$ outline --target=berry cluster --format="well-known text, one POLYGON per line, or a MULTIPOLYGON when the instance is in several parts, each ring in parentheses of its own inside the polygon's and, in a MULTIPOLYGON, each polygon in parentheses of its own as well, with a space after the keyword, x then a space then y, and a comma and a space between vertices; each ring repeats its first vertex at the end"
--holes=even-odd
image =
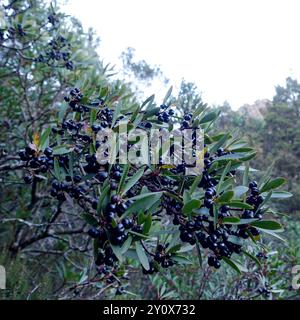
MULTIPOLYGON (((242 250, 242 246, 230 241, 230 236, 246 239, 251 235, 258 236, 260 232, 255 228, 248 225, 250 224, 241 224, 234 228, 229 224, 222 224, 222 219, 232 216, 231 208, 226 205, 218 207, 218 224, 214 227, 214 203, 217 196, 216 187, 218 183, 218 179, 215 175, 217 171, 209 169, 216 158, 229 153, 221 148, 217 150, 216 154, 211 156, 207 151, 204 156, 204 168, 202 174, 202 178, 199 185, 204 191, 204 195, 202 208, 208 211, 208 214, 200 214, 187 219, 181 212, 182 204, 173 199, 164 198, 164 204, 167 214, 173 215, 173 225, 179 225, 181 241, 194 245, 197 240, 204 249, 209 249, 211 253, 208 257, 208 265, 216 268, 220 268, 220 260, 224 257, 230 258, 233 253, 240 254, 242 250)), ((255 181, 249 183, 250 194, 246 202, 254 206, 254 210, 241 210, 240 219, 261 219, 261 211, 259 207, 263 200, 262 196, 259 195, 259 190, 255 181)), ((228 174, 234 174, 232 171, 228 174)))
POLYGON ((45 52, 45 54, 40 54, 36 59, 37 62, 45 63, 49 65, 53 65, 53 64, 61 62, 64 67, 69 70, 73 70, 74 66, 72 61, 70 60, 71 54, 70 45, 67 41, 63 36, 58 36, 58 37, 52 40, 48 43, 48 47, 49 47, 45 52))
POLYGON ((168 243, 167 245, 159 244, 156 249, 155 255, 154 258, 155 261, 163 267, 161 268, 166 268, 170 267, 174 265, 174 262, 171 257, 172 257, 170 253, 166 252, 166 247, 168 247, 168 243))
MULTIPOLYGON (((160 121, 158 122, 169 123, 171 118, 174 114, 175 113, 173 109, 169 109, 168 111, 166 110, 170 107, 166 106, 168 105, 162 104, 160 107, 161 110, 157 113, 157 120, 160 121)), ((146 125, 149 127, 149 124, 146 125)))
POLYGON ((52 15, 51 13, 48 17, 48 21, 51 25, 55 26, 59 21, 59 19, 58 19, 56 14, 54 12, 52 15))
MULTIPOLYGON (((161 269, 173 266, 176 261, 173 251, 169 250, 168 245, 158 244, 153 251, 147 247, 147 242, 141 241, 143 232, 148 233, 146 225, 139 216, 139 212, 129 215, 129 209, 133 203, 131 198, 141 193, 142 188, 146 188, 151 192, 163 191, 162 199, 152 216, 157 220, 162 220, 161 214, 170 215, 174 226, 178 226, 181 241, 193 245, 199 243, 202 248, 206 250, 208 265, 218 269, 223 258, 231 258, 232 254, 238 254, 242 253, 242 247, 237 240, 258 236, 259 231, 248 223, 247 219, 262 219, 261 205, 264 200, 255 181, 249 184, 249 194, 246 199, 246 203, 254 207, 250 210, 238 209, 218 204, 218 199, 222 194, 217 187, 221 177, 219 162, 221 157, 232 152, 222 148, 210 154, 205 144, 204 164, 201 181, 197 184, 201 206, 188 216, 183 211, 183 200, 182 191, 175 177, 182 180, 182 189, 189 187, 191 179, 182 175, 187 166, 183 163, 174 168, 165 168, 159 165, 152 170, 145 170, 147 176, 142 178, 124 194, 118 191, 123 189, 120 183, 125 168, 118 164, 111 165, 98 163, 95 151, 107 140, 97 141, 97 133, 112 125, 114 111, 106 106, 111 104, 100 97, 91 102, 84 98, 83 93, 77 88, 73 88, 64 100, 68 103, 69 107, 62 123, 52 129, 52 133, 57 135, 57 140, 69 146, 68 152, 72 153, 72 163, 69 153, 53 156, 52 148, 46 148, 43 153, 30 146, 20 152, 20 157, 36 173, 45 173, 57 163, 62 171, 62 177, 52 181, 51 195, 60 201, 64 201, 69 197, 76 199, 78 203, 93 219, 93 227, 88 230, 87 234, 92 238, 96 245, 95 263, 100 273, 104 275, 107 282, 112 283, 116 281, 114 273, 119 266, 118 260, 113 251, 117 247, 123 246, 128 238, 133 242, 140 240, 150 265, 149 271, 142 267, 143 274, 153 274, 161 269), (228 217, 238 217, 246 221, 242 224, 232 225, 223 220, 228 217), (94 122, 90 125, 88 112, 92 108, 98 110, 93 116, 94 122), (97 197, 97 188, 101 189, 101 197, 97 197), (103 200, 102 193, 104 189, 108 190, 103 200), (69 167, 73 162, 71 175, 69 167), (71 118, 68 113, 74 114, 71 118)), ((153 116, 152 120, 167 123, 174 113, 166 105, 162 105, 159 114, 153 116)), ((180 130, 194 128, 193 116, 187 113, 180 124, 180 130)), ((151 128, 151 119, 139 122, 142 127, 151 128)), ((197 143, 195 131, 192 136, 193 144, 197 143)), ((135 168, 126 173, 129 177, 133 175, 135 168)), ((228 172, 227 176, 235 175, 235 170, 228 172)), ((59 147, 58 142, 50 146, 59 147)), ((117 122, 124 116, 120 115, 117 122)), ((118 288, 119 295, 122 290, 118 288)), ((27 178, 28 182, 33 181, 27 178)))
POLYGON ((37 147, 33 144, 29 144, 24 150, 20 150, 19 153, 20 160, 26 162, 23 166, 28 168, 28 174, 24 176, 24 183, 31 183, 34 178, 39 182, 40 177, 36 176, 41 173, 46 173, 49 169, 53 167, 53 150, 49 147, 46 148, 43 153, 37 150, 37 147))
POLYGON ((181 123, 181 129, 187 129, 191 127, 192 114, 186 114, 184 117, 182 122, 181 123))

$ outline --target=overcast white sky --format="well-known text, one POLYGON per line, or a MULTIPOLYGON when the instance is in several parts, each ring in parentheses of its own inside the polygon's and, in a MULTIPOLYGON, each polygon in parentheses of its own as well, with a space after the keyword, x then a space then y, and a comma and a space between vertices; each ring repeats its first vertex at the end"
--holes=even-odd
POLYGON ((273 98, 275 84, 283 84, 287 76, 300 77, 300 0, 153 0, 69 0, 64 10, 80 19, 85 28, 93 27, 101 39, 100 54, 106 62, 118 63, 120 53, 127 47, 135 47, 137 59, 145 59, 148 63, 160 65, 165 75, 171 80, 170 84, 178 85, 181 78, 195 82, 202 92, 204 101, 210 103, 221 103, 226 100, 236 109, 243 104, 250 103, 262 98, 273 98))

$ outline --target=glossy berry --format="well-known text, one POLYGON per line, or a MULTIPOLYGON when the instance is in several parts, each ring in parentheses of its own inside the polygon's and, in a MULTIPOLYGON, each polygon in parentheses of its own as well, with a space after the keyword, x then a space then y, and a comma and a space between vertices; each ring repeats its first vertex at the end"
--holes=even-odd
POLYGON ((96 176, 96 180, 97 178, 100 182, 104 182, 107 178, 108 177, 108 173, 105 171, 101 171, 103 172, 99 172, 96 176))
POLYGON ((34 178, 30 175, 26 175, 25 177, 24 175, 24 181, 27 185, 28 184, 32 183, 33 179, 34 178))
POLYGON ((88 230, 88 235, 93 238, 98 238, 100 235, 100 231, 96 228, 94 227, 88 230))

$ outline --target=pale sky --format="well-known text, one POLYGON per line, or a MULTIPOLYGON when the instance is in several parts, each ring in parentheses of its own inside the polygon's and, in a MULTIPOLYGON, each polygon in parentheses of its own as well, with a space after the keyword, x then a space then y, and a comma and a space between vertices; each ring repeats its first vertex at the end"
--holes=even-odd
MULTIPOLYGON (((90 27, 94 28, 101 39, 99 54, 105 62, 120 65, 119 54, 127 47, 135 47, 137 59, 145 59, 148 63, 159 65, 166 76, 175 87, 180 83, 181 78, 194 82, 202 92, 204 101, 210 104, 220 104, 227 100, 234 109, 246 103, 253 103, 256 99, 272 98, 274 94, 274 85, 283 84, 287 75, 300 79, 300 0, 153 0, 69 0, 63 10, 78 18, 86 29, 90 27)), ((149 90, 162 95, 167 89, 156 84, 149 90)))

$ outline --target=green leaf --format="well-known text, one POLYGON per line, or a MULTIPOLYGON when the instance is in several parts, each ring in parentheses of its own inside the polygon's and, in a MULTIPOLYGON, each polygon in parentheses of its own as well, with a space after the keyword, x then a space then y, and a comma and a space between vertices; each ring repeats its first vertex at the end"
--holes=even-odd
POLYGON ((61 145, 60 146, 54 147, 53 149, 53 153, 54 157, 55 155, 59 155, 66 154, 72 151, 69 147, 70 146, 61 145))
POLYGON ((90 123, 92 126, 95 121, 96 121, 97 117, 97 110, 95 109, 91 109, 90 112, 90 123))
POLYGON ((239 274, 241 274, 241 271, 238 265, 230 259, 226 258, 228 257, 223 257, 223 261, 224 261, 239 274))
POLYGON ((202 175, 200 176, 195 177, 195 178, 191 186, 189 192, 191 196, 195 190, 200 182, 202 178, 202 175))
POLYGON ((211 112, 207 114, 200 120, 199 124, 202 124, 213 121, 214 120, 217 118, 218 114, 218 113, 214 111, 212 112, 211 112))
POLYGON ((195 110, 193 113, 192 120, 193 120, 203 112, 207 106, 207 104, 205 104, 201 103, 195 110))
POLYGON ((110 185, 106 185, 105 188, 103 184, 103 189, 100 195, 97 207, 97 212, 99 213, 101 210, 102 208, 103 210, 106 205, 106 198, 108 198, 108 194, 110 189, 110 185))
POLYGON ((130 213, 134 212, 137 213, 141 211, 141 210, 145 211, 149 209, 155 203, 161 198, 162 194, 162 192, 156 192, 152 193, 147 193, 137 196, 130 199, 136 199, 135 201, 126 211, 127 214, 130 213))
MULTIPOLYGON (((236 168, 238 171, 245 172, 247 170, 246 166, 242 165, 238 165, 238 167, 236 168)), ((259 170, 249 167, 249 172, 259 172, 259 170)), ((246 184, 242 183, 245 185, 248 185, 248 183, 246 184)))
POLYGON ((203 261, 201 252, 201 248, 198 240, 196 236, 196 246, 198 258, 200 268, 202 269, 203 265, 203 261))
POLYGON ((123 261, 124 259, 123 255, 122 254, 121 248, 117 246, 111 244, 111 248, 112 248, 114 254, 115 254, 119 261, 123 261))
POLYGON ((193 264, 189 259, 183 256, 179 255, 175 254, 177 255, 172 255, 172 260, 176 261, 177 262, 182 265, 188 265, 193 264))
MULTIPOLYGON (((271 197, 273 199, 284 199, 289 198, 293 196, 294 195, 289 192, 285 191, 273 191, 271 197)), ((266 196, 266 194, 262 194, 262 196, 266 196)))
POLYGON ((216 152, 220 147, 222 147, 227 140, 229 136, 229 133, 226 134, 224 134, 222 138, 216 142, 213 146, 213 147, 208 151, 212 154, 216 152))
POLYGON ((191 200, 191 196, 188 190, 184 190, 183 195, 183 202, 186 203, 190 201, 191 200))
POLYGON ((148 118, 153 116, 157 114, 160 110, 160 108, 158 107, 154 107, 156 108, 152 108, 148 110, 147 109, 144 115, 144 118, 148 118))
POLYGON ((264 220, 260 221, 255 221, 249 224, 260 229, 272 230, 273 231, 277 230, 278 233, 278 230, 282 231, 283 229, 282 225, 276 221, 270 220, 264 220))
POLYGON ((218 184, 217 189, 217 194, 219 194, 221 189, 221 187, 225 178, 227 174, 230 170, 231 166, 231 161, 229 161, 224 169, 222 173, 222 175, 218 184))
POLYGON ((229 235, 228 237, 228 241, 237 245, 241 245, 241 247, 244 243, 244 240, 239 237, 233 235, 229 235))
POLYGON ((154 93, 153 95, 152 95, 149 97, 142 103, 141 108, 141 109, 146 105, 153 102, 155 97, 154 93))
POLYGON ((266 192, 270 190, 276 189, 277 188, 286 183, 286 179, 281 177, 279 178, 277 178, 266 183, 261 187, 260 191, 261 193, 266 192))
POLYGON ((130 164, 126 164, 123 169, 123 171, 118 187, 118 192, 119 194, 122 189, 124 185, 125 181, 127 177, 130 166, 130 164))
POLYGON ((112 122, 111 127, 115 127, 114 126, 116 122, 118 117, 119 117, 121 110, 122 105, 121 103, 117 103, 116 107, 113 114, 113 118, 112 122))
POLYGON ((214 161, 229 160, 243 160, 245 161, 249 159, 250 156, 250 159, 256 155, 256 153, 247 154, 243 153, 235 153, 233 154, 227 154, 219 157, 214 160, 214 161))
POLYGON ((249 210, 253 209, 253 206, 250 205, 246 203, 240 201, 234 200, 231 201, 227 204, 231 207, 245 209, 249 209, 249 210))
POLYGON ((214 229, 216 230, 217 225, 218 221, 218 217, 219 211, 218 213, 218 208, 215 204, 213 207, 213 215, 214 229))
POLYGON ((187 245, 183 247, 177 252, 182 253, 183 253, 191 251, 194 249, 194 245, 187 245))
POLYGON ((222 223, 225 224, 238 224, 240 222, 240 218, 236 217, 226 217, 222 219, 222 223))
POLYGON ((234 188, 234 198, 239 198, 246 193, 248 193, 246 192, 250 189, 248 187, 244 186, 238 186, 234 188))
POLYGON ((54 158, 54 173, 57 180, 61 181, 61 169, 59 165, 58 159, 56 158, 54 158))
POLYGON ((183 209, 182 207, 182 212, 185 214, 191 214, 194 209, 198 209, 201 205, 201 201, 196 199, 193 199, 184 204, 183 209))
POLYGON ((132 237, 130 236, 128 236, 128 237, 124 243, 123 244, 121 248, 121 252, 123 256, 129 249, 131 245, 132 241, 132 237))
POLYGON ((49 136, 51 131, 51 127, 49 127, 42 133, 39 144, 39 148, 40 150, 44 150, 47 146, 48 148, 49 142, 49 136))
POLYGON ((168 90, 163 100, 163 104, 166 104, 168 100, 171 95, 173 88, 173 86, 171 86, 168 90))
POLYGON ((126 184, 122 193, 122 195, 123 195, 133 187, 139 180, 143 175, 144 173, 144 168, 140 168, 129 180, 126 184))
POLYGON ((254 256, 245 250, 243 250, 241 251, 251 259, 261 268, 261 264, 259 260, 254 256))
POLYGON ((275 230, 275 232, 270 230, 262 229, 263 232, 268 234, 284 242, 287 242, 287 240, 279 235, 275 230))
POLYGON ((259 205, 259 208, 263 207, 267 202, 271 199, 273 191, 272 190, 268 192, 264 198, 263 202, 259 205))
POLYGON ((234 196, 234 192, 232 191, 227 191, 225 192, 217 198, 216 202, 219 203, 226 203, 230 201, 233 197, 234 196))
POLYGON ((135 243, 136 247, 136 252, 139 260, 141 264, 145 270, 149 270, 150 268, 150 266, 149 261, 144 249, 139 241, 135 243))
POLYGON ((147 235, 149 233, 152 223, 152 215, 150 214, 148 214, 145 219, 144 221, 143 230, 143 234, 147 235))
POLYGON ((87 213, 83 213, 81 216, 85 222, 86 221, 89 224, 93 226, 97 226, 98 224, 98 220, 92 215, 87 213))
POLYGON ((169 248, 168 246, 167 252, 171 253, 175 253, 180 251, 181 247, 181 245, 179 244, 176 245, 169 248))
POLYGON ((224 217, 226 218, 222 218, 224 219, 222 220, 224 224, 228 224, 241 225, 249 224, 250 223, 259 220, 255 218, 251 219, 241 219, 237 217, 224 217))

